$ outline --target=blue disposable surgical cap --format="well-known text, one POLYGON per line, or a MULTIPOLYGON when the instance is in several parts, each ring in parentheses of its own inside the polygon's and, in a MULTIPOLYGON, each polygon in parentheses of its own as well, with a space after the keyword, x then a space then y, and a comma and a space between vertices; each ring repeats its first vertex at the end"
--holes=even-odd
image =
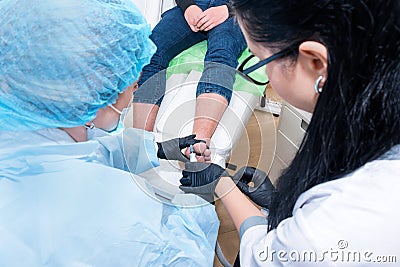
POLYGON ((0 64, 0 130, 34 130, 44 128, 69 127, 81 125, 93 119, 98 109, 113 103, 117 100, 118 94, 137 80, 144 65, 148 64, 155 50, 155 46, 149 38, 151 31, 144 18, 130 0, 1 0, 0 5, 0 64))

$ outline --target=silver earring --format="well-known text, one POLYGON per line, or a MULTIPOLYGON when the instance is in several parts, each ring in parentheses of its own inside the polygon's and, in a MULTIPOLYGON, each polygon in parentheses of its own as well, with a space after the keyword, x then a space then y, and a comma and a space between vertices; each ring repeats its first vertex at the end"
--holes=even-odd
POLYGON ((315 92, 318 94, 320 94, 322 91, 322 87, 318 87, 319 85, 319 84, 323 78, 323 76, 319 76, 315 82, 314 87, 315 92))

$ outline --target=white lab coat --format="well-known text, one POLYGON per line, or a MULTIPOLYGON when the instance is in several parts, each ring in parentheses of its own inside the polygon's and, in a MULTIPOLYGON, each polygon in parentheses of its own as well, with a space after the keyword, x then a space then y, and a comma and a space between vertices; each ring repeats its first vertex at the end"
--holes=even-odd
POLYGON ((276 229, 267 233, 266 220, 259 217, 251 217, 241 226, 241 239, 240 252, 241 266, 354 266, 398 266, 400 259, 400 216, 399 212, 400 198, 400 145, 391 149, 392 157, 387 156, 369 163, 343 178, 318 185, 303 193, 296 202, 293 212, 293 216, 282 221, 276 229))

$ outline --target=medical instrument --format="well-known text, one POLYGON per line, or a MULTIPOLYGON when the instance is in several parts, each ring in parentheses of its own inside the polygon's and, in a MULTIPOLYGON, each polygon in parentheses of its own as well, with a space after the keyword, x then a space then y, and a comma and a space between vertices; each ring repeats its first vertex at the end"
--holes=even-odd
POLYGON ((190 145, 190 158, 189 156, 190 162, 197 162, 196 154, 194 150, 193 145, 190 145))

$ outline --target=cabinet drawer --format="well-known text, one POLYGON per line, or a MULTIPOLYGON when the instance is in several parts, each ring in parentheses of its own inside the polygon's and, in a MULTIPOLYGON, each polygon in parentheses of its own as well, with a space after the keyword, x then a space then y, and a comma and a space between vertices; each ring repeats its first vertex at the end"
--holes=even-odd
POLYGON ((282 170, 284 170, 287 166, 279 156, 275 154, 275 156, 273 162, 269 171, 268 175, 272 182, 275 182, 277 178, 281 175, 282 170))
POLYGON ((280 116, 278 130, 289 140, 298 148, 302 140, 305 133, 305 130, 308 125, 308 122, 307 122, 299 116, 292 111, 287 105, 284 105, 283 109, 280 116))
POLYGON ((294 157, 299 147, 292 142, 279 130, 278 130, 276 142, 276 153, 285 164, 289 165, 294 157))

